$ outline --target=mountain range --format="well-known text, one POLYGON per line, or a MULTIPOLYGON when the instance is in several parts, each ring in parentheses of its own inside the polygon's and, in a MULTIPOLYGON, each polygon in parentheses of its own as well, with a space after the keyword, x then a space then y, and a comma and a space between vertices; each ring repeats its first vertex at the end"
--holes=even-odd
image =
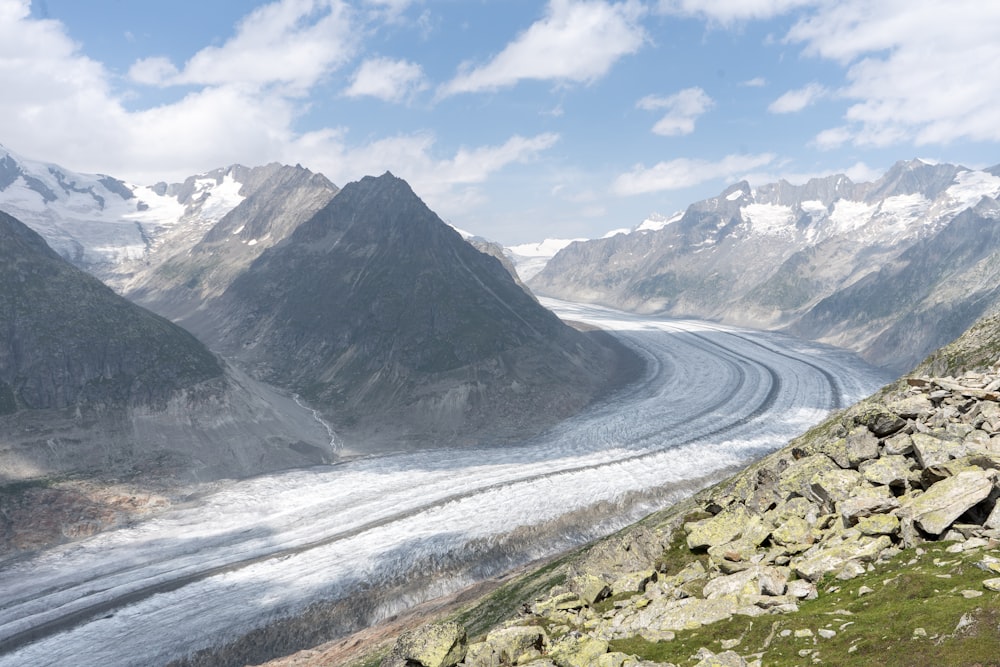
MULTIPOLYGON (((186 328, 224 360, 215 361, 227 387, 237 373, 252 390, 284 396, 280 403, 317 411, 311 425, 335 429, 342 452, 417 446, 495 444, 538 431, 579 410, 639 367, 633 354, 597 332, 579 333, 559 320, 527 293, 498 245, 476 240, 480 252, 427 208, 405 183, 389 174, 347 185, 343 193, 323 176, 298 166, 230 167, 191 177, 180 183, 140 187, 107 176, 79 174, 55 165, 27 160, 3 150, 0 208, 14 212, 45 238, 59 256, 101 279, 134 302, 186 328)), ((329 435, 320 443, 291 429, 308 463, 330 459, 329 435)), ((285 460, 233 468, 232 475, 289 465, 285 460)), ((35 296, 40 304, 60 295, 46 292, 35 296)), ((39 332, 56 322, 38 321, 39 332)))
POLYGON ((753 188, 746 182, 735 183, 716 197, 693 204, 671 218, 651 218, 630 233, 571 244, 556 254, 528 284, 536 293, 565 299, 592 302, 640 312, 709 319, 762 328, 774 328, 855 350, 871 362, 897 372, 907 370, 933 350, 957 336, 982 315, 999 307, 1000 249, 997 220, 1000 215, 1000 168, 978 170, 914 160, 898 163, 875 182, 855 183, 844 174, 815 178, 800 186, 783 181, 753 188))

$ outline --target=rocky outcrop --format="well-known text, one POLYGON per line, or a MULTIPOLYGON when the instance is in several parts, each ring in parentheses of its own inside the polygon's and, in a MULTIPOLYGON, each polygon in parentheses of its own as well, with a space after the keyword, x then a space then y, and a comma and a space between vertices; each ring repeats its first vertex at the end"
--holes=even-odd
MULTIPOLYGON (((1000 589, 1000 433, 1000 363, 990 372, 948 377, 914 376, 838 415, 742 473, 649 521, 596 545, 569 565, 565 582, 525 605, 520 614, 470 644, 463 666, 531 665, 656 665, 619 649, 638 640, 653 645, 675 642, 701 628, 740 617, 773 627, 764 648, 773 641, 801 642, 800 656, 821 662, 816 642, 832 641, 853 623, 783 630, 777 639, 771 618, 794 614, 807 602, 837 593, 845 583, 896 562, 906 549, 916 564, 929 546, 942 541, 950 546, 935 550, 954 559, 934 558, 932 578, 948 580, 958 563, 969 563, 977 572, 978 584, 951 593, 971 601, 1000 589), (511 651, 507 637, 525 639, 511 651)), ((682 664, 715 665, 768 665, 767 651, 744 655, 731 649, 740 645, 739 638, 714 641, 682 664)), ((861 597, 875 592, 870 586, 860 586, 854 595, 861 597)), ((915 627, 913 638, 927 637, 924 627, 915 627)), ((859 648, 854 641, 842 658, 859 648)), ((898 574, 885 580, 886 586, 903 576, 898 574)), ((845 664, 828 656, 825 664, 845 664)))

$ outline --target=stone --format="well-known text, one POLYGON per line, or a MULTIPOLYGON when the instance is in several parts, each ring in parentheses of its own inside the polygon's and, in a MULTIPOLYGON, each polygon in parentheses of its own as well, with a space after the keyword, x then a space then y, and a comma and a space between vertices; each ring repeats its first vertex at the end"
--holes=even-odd
POLYGON ((913 442, 911 436, 906 433, 898 433, 890 438, 886 439, 883 446, 883 455, 907 455, 913 452, 913 442))
POLYGON ((891 535, 896 533, 899 529, 900 522, 897 516, 889 514, 877 514, 860 518, 856 526, 862 534, 871 536, 876 535, 891 535))
POLYGON ((838 572, 836 576, 837 579, 844 581, 853 579, 865 573, 865 568, 862 564, 855 560, 848 560, 838 572))
POLYGON ((967 455, 966 447, 960 442, 941 439, 928 434, 916 433, 911 436, 916 459, 922 469, 926 469, 932 466, 944 463, 952 459, 967 455))
POLYGON ((799 599, 808 600, 812 600, 818 598, 818 593, 816 585, 811 581, 800 579, 789 581, 786 587, 786 594, 799 599))
POLYGON ((858 428, 850 431, 846 439, 847 454, 850 466, 855 469, 863 461, 876 458, 879 454, 878 447, 878 438, 867 428, 858 428))
POLYGON ((544 617, 550 615, 552 612, 579 609, 585 606, 583 601, 575 593, 569 592, 565 592, 534 602, 531 606, 531 611, 536 615, 544 617))
POLYGON ((793 516, 782 522, 772 532, 771 537, 774 542, 781 545, 804 544, 811 544, 815 539, 812 533, 812 526, 804 519, 799 517, 793 516))
POLYGON ((592 574, 582 574, 572 578, 567 584, 567 587, 583 601, 585 605, 590 606, 609 596, 611 592, 611 587, 602 579, 592 574))
POLYGON ((611 585, 611 594, 616 595, 627 593, 644 593, 649 583, 657 581, 658 573, 654 568, 649 570, 627 573, 620 576, 613 581, 611 585))
POLYGON ((980 470, 966 470, 934 484, 924 493, 909 500, 900 510, 913 519, 914 523, 926 532, 933 535, 940 535, 962 514, 989 496, 993 488, 993 483, 988 472, 980 470))
POLYGON ((888 512, 900 506, 899 502, 891 492, 887 486, 868 486, 859 487, 853 495, 837 505, 837 510, 848 524, 852 523, 863 517, 875 514, 888 512))
POLYGON ((878 406, 856 417, 856 421, 860 424, 866 426, 876 438, 884 438, 898 432, 906 426, 906 420, 882 406, 878 406))
POLYGON ((982 591, 978 591, 970 590, 966 589, 961 591, 960 594, 966 599, 972 599, 983 595, 982 591))
POLYGON ((864 478, 873 484, 888 486, 905 486, 914 467, 909 459, 902 455, 883 455, 882 457, 861 463, 859 469, 864 478))
POLYGON ((414 663, 419 667, 453 667, 465 658, 467 650, 467 638, 465 629, 458 623, 449 622, 445 623, 427 625, 402 633, 387 657, 381 663, 381 667, 396 667, 402 665, 409 667, 414 663))
POLYGON ((871 587, 864 585, 859 588, 857 593, 858 597, 873 593, 875 591, 871 587))
POLYGON ((550 648, 549 655, 558 667, 593 667, 600 657, 608 652, 609 642, 577 633, 569 633, 560 639, 550 648))
POLYGON ((799 577, 814 582, 821 578, 824 574, 838 570, 849 560, 858 560, 862 562, 868 562, 875 559, 880 552, 891 545, 890 537, 883 535, 873 539, 861 537, 857 540, 832 546, 822 549, 807 557, 800 558, 792 563, 793 570, 799 577))
POLYGON ((804 628, 802 629, 798 629, 794 631, 793 636, 796 638, 809 638, 815 636, 811 629, 804 628))
POLYGON ((686 540, 688 548, 694 550, 716 546, 730 542, 740 536, 749 517, 745 507, 737 505, 725 509, 715 516, 700 521, 685 523, 684 528, 687 534, 686 540))
POLYGON ((996 592, 1000 592, 1000 578, 991 578, 983 581, 983 586, 989 590, 996 592))
POLYGON ((830 639, 836 636, 836 631, 827 628, 823 628, 818 630, 819 636, 826 639, 830 639))
POLYGON ((491 647, 493 655, 497 657, 501 664, 517 664, 528 661, 519 659, 523 656, 540 655, 547 642, 547 636, 543 628, 536 626, 513 626, 492 631, 486 635, 486 643, 491 647))
POLYGON ((796 495, 807 498, 811 497, 810 484, 812 479, 817 473, 840 468, 829 456, 822 454, 816 454, 811 456, 804 457, 791 463, 781 474, 777 484, 778 490, 786 500, 796 495))
POLYGON ((855 470, 835 469, 821 472, 814 475, 810 482, 810 490, 816 500, 825 505, 828 511, 832 511, 837 503, 851 496, 853 491, 862 481, 862 475, 855 470))
POLYGON ((725 651, 718 654, 703 655, 698 663, 694 667, 748 667, 745 659, 733 651, 725 651))
POLYGON ((887 403, 887 408, 904 419, 915 419, 927 417, 933 412, 933 405, 927 396, 923 394, 918 394, 887 403))

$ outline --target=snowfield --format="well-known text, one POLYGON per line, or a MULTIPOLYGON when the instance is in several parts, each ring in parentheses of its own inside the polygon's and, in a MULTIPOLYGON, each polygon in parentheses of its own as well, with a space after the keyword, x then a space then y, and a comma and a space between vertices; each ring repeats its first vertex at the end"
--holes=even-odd
POLYGON ((0 571, 0 666, 59 664, 90 665, 158 665, 206 647, 219 646, 279 619, 291 617, 313 603, 350 598, 354 613, 369 624, 412 605, 610 532, 779 447, 829 413, 871 393, 889 379, 849 353, 783 336, 692 321, 668 320, 545 300, 561 317, 607 328, 649 361, 646 376, 584 413, 518 446, 402 453, 232 482, 144 523, 51 550, 0 571))

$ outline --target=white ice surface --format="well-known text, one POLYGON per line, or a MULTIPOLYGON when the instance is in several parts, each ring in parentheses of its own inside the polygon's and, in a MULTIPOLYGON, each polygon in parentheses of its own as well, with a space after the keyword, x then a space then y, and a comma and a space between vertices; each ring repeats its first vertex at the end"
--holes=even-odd
MULTIPOLYGON (((545 301, 563 317, 607 327, 649 361, 647 375, 594 408, 517 447, 406 453, 260 477, 232 484, 136 526, 54 549, 0 570, 0 665, 156 665, 198 649, 230 641, 274 619, 291 615, 314 601, 342 598, 362 586, 370 590, 421 568, 447 569, 478 558, 478 545, 501 539, 520 526, 531 526, 601 502, 621 504, 622 522, 645 510, 627 505, 628 493, 648 491, 706 475, 761 456, 821 419, 829 410, 866 396, 887 379, 849 353, 782 336, 697 322, 649 318, 593 307, 545 301), (4 645, 10 637, 101 604, 97 613, 85 613, 74 626, 43 631, 40 639, 10 651, 4 645), (174 589, 153 593, 146 588, 178 581, 174 589)), ((578 537, 538 545, 533 555, 565 548, 589 535, 582 529, 578 537)))

